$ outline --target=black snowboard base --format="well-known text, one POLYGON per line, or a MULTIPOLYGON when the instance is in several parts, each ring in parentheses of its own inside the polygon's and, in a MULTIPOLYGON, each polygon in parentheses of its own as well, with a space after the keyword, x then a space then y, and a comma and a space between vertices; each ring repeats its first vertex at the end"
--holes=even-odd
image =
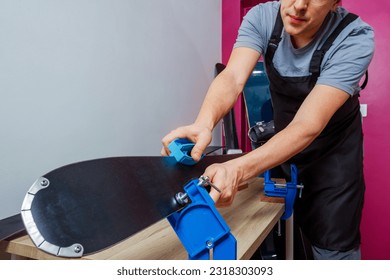
POLYGON ((241 155, 211 155, 205 157, 194 166, 179 165, 173 157, 120 157, 99 159, 75 163, 58 168, 40 177, 31 187, 25 197, 21 213, 26 229, 33 242, 39 249, 54 255, 64 257, 80 257, 84 255, 94 253, 109 247, 123 240, 179 210, 186 206, 178 203, 175 197, 191 179, 199 178, 207 167, 214 163, 223 162, 241 155))

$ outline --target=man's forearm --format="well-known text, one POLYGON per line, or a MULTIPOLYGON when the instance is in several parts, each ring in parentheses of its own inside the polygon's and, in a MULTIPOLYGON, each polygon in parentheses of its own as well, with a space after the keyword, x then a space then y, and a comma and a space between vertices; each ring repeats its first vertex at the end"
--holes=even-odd
POLYGON ((242 90, 243 89, 236 85, 233 78, 227 73, 221 72, 215 79, 210 86, 201 108, 196 120, 195 123, 201 126, 206 127, 212 130, 216 125, 227 113, 234 105, 236 101, 242 90))
POLYGON ((291 123, 284 129, 277 134, 265 144, 254 151, 236 160, 234 164, 238 171, 241 181, 245 181, 256 176, 261 173, 282 163, 289 159, 303 150, 313 142, 316 137, 318 137, 336 111, 342 106, 349 97, 349 95, 341 90, 329 86, 317 85, 309 96, 305 100, 291 123))
POLYGON ((311 134, 304 130, 304 127, 298 124, 293 124, 277 134, 266 143, 260 147, 242 157, 237 159, 236 163, 238 169, 242 169, 240 181, 244 182, 252 178, 257 176, 265 171, 274 167, 286 161, 306 148, 317 136, 317 134, 311 134))

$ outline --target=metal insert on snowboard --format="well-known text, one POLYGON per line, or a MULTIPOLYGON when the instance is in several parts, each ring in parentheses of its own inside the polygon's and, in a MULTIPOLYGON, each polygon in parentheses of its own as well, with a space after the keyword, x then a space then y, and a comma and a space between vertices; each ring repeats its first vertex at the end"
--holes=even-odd
POLYGON ((207 190, 203 187, 208 186, 215 187, 206 176, 199 179, 192 179, 184 188, 185 193, 176 194, 176 199, 179 197, 178 203, 188 203, 188 198, 192 202, 179 212, 174 213, 167 218, 169 222, 187 251, 189 259, 193 260, 200 259, 205 260, 210 259, 229 260, 233 260, 237 258, 237 243, 235 237, 231 234, 230 229, 225 222, 220 214, 214 206, 214 203, 207 190))
POLYGON ((31 239, 35 245, 35 246, 44 251, 57 256, 66 257, 82 257, 84 250, 83 245, 76 243, 68 247, 64 247, 58 246, 49 242, 43 237, 36 224, 33 217, 31 210, 31 206, 35 195, 41 190, 50 186, 50 181, 42 176, 35 182, 29 190, 23 201, 21 209, 21 214, 25 227, 29 234, 31 239))

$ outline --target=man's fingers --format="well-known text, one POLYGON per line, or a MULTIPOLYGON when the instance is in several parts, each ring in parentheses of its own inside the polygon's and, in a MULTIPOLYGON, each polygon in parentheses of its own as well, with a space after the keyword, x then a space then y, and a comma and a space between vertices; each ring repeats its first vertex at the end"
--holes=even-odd
POLYGON ((161 154, 165 156, 170 154, 168 147, 169 144, 177 138, 185 138, 195 143, 195 144, 191 152, 191 156, 195 161, 199 161, 204 151, 208 145, 211 141, 211 132, 206 129, 193 125, 180 127, 174 130, 173 130, 162 139, 163 148, 161 154))
POLYGON ((161 155, 164 156, 169 156, 169 152, 170 153, 168 149, 167 149, 163 146, 162 150, 161 151, 161 155))
POLYGON ((180 130, 176 129, 177 130, 172 131, 162 139, 162 143, 165 148, 167 148, 164 150, 167 150, 168 145, 174 140, 177 138, 183 138, 183 136, 181 136, 180 130))
POLYGON ((195 144, 191 152, 191 156, 195 161, 199 161, 201 157, 209 143, 207 141, 200 138, 195 144))
POLYGON ((219 199, 221 195, 222 194, 213 188, 212 187, 209 194, 215 203, 217 203, 217 202, 219 199))
POLYGON ((186 138, 187 136, 185 129, 181 128, 179 128, 172 131, 162 139, 162 143, 163 147, 161 151, 161 155, 163 156, 167 156, 170 154, 170 150, 168 149, 168 145, 174 140, 177 138, 186 138))

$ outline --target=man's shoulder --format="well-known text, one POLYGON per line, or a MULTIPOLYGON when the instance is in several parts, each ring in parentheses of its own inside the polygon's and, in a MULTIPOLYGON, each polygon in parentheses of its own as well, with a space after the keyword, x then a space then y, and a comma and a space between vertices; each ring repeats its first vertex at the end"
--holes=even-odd
POLYGON ((268 2, 259 4, 250 9, 244 17, 239 30, 237 39, 234 48, 241 47, 248 47, 254 49, 260 53, 260 54, 264 54, 267 47, 268 41, 271 36, 274 24, 281 4, 277 1, 270 1, 268 2))
MULTIPOLYGON (((347 25, 336 38, 330 48, 325 54, 322 63, 321 70, 321 74, 317 81, 318 84, 329 85, 340 89, 352 95, 358 93, 360 89, 359 84, 360 79, 367 69, 373 55, 374 49, 374 33, 371 26, 359 17, 347 25)), ((345 18, 349 13, 345 8, 338 8, 332 16, 333 20, 331 26, 332 30, 336 28, 343 18, 345 18)))
MULTIPOLYGON (((330 52, 331 53, 335 50, 340 50, 339 46, 344 46, 340 49, 346 50, 345 46, 352 45, 360 44, 359 41, 366 40, 373 40, 374 34, 373 30, 371 26, 365 22, 357 14, 357 18, 344 27, 343 28, 334 40, 330 52)), ((332 13, 327 25, 324 28, 321 33, 317 38, 320 46, 324 43, 331 34, 335 31, 342 21, 345 18, 351 13, 343 7, 338 7, 335 12, 332 13)))
MULTIPOLYGON (((356 14, 358 18, 349 24, 346 28, 348 30, 350 30, 350 32, 355 32, 361 30, 373 31, 373 28, 367 23, 357 14, 356 14)), ((347 16, 347 15, 353 13, 342 7, 341 6, 336 9, 334 17, 336 18, 336 22, 338 23, 347 16)))
POLYGON ((271 22, 275 22, 269 19, 272 18, 276 19, 277 14, 280 8, 280 2, 278 1, 267 1, 269 2, 261 3, 251 8, 245 16, 244 18, 258 21, 262 21, 264 23, 271 22))

